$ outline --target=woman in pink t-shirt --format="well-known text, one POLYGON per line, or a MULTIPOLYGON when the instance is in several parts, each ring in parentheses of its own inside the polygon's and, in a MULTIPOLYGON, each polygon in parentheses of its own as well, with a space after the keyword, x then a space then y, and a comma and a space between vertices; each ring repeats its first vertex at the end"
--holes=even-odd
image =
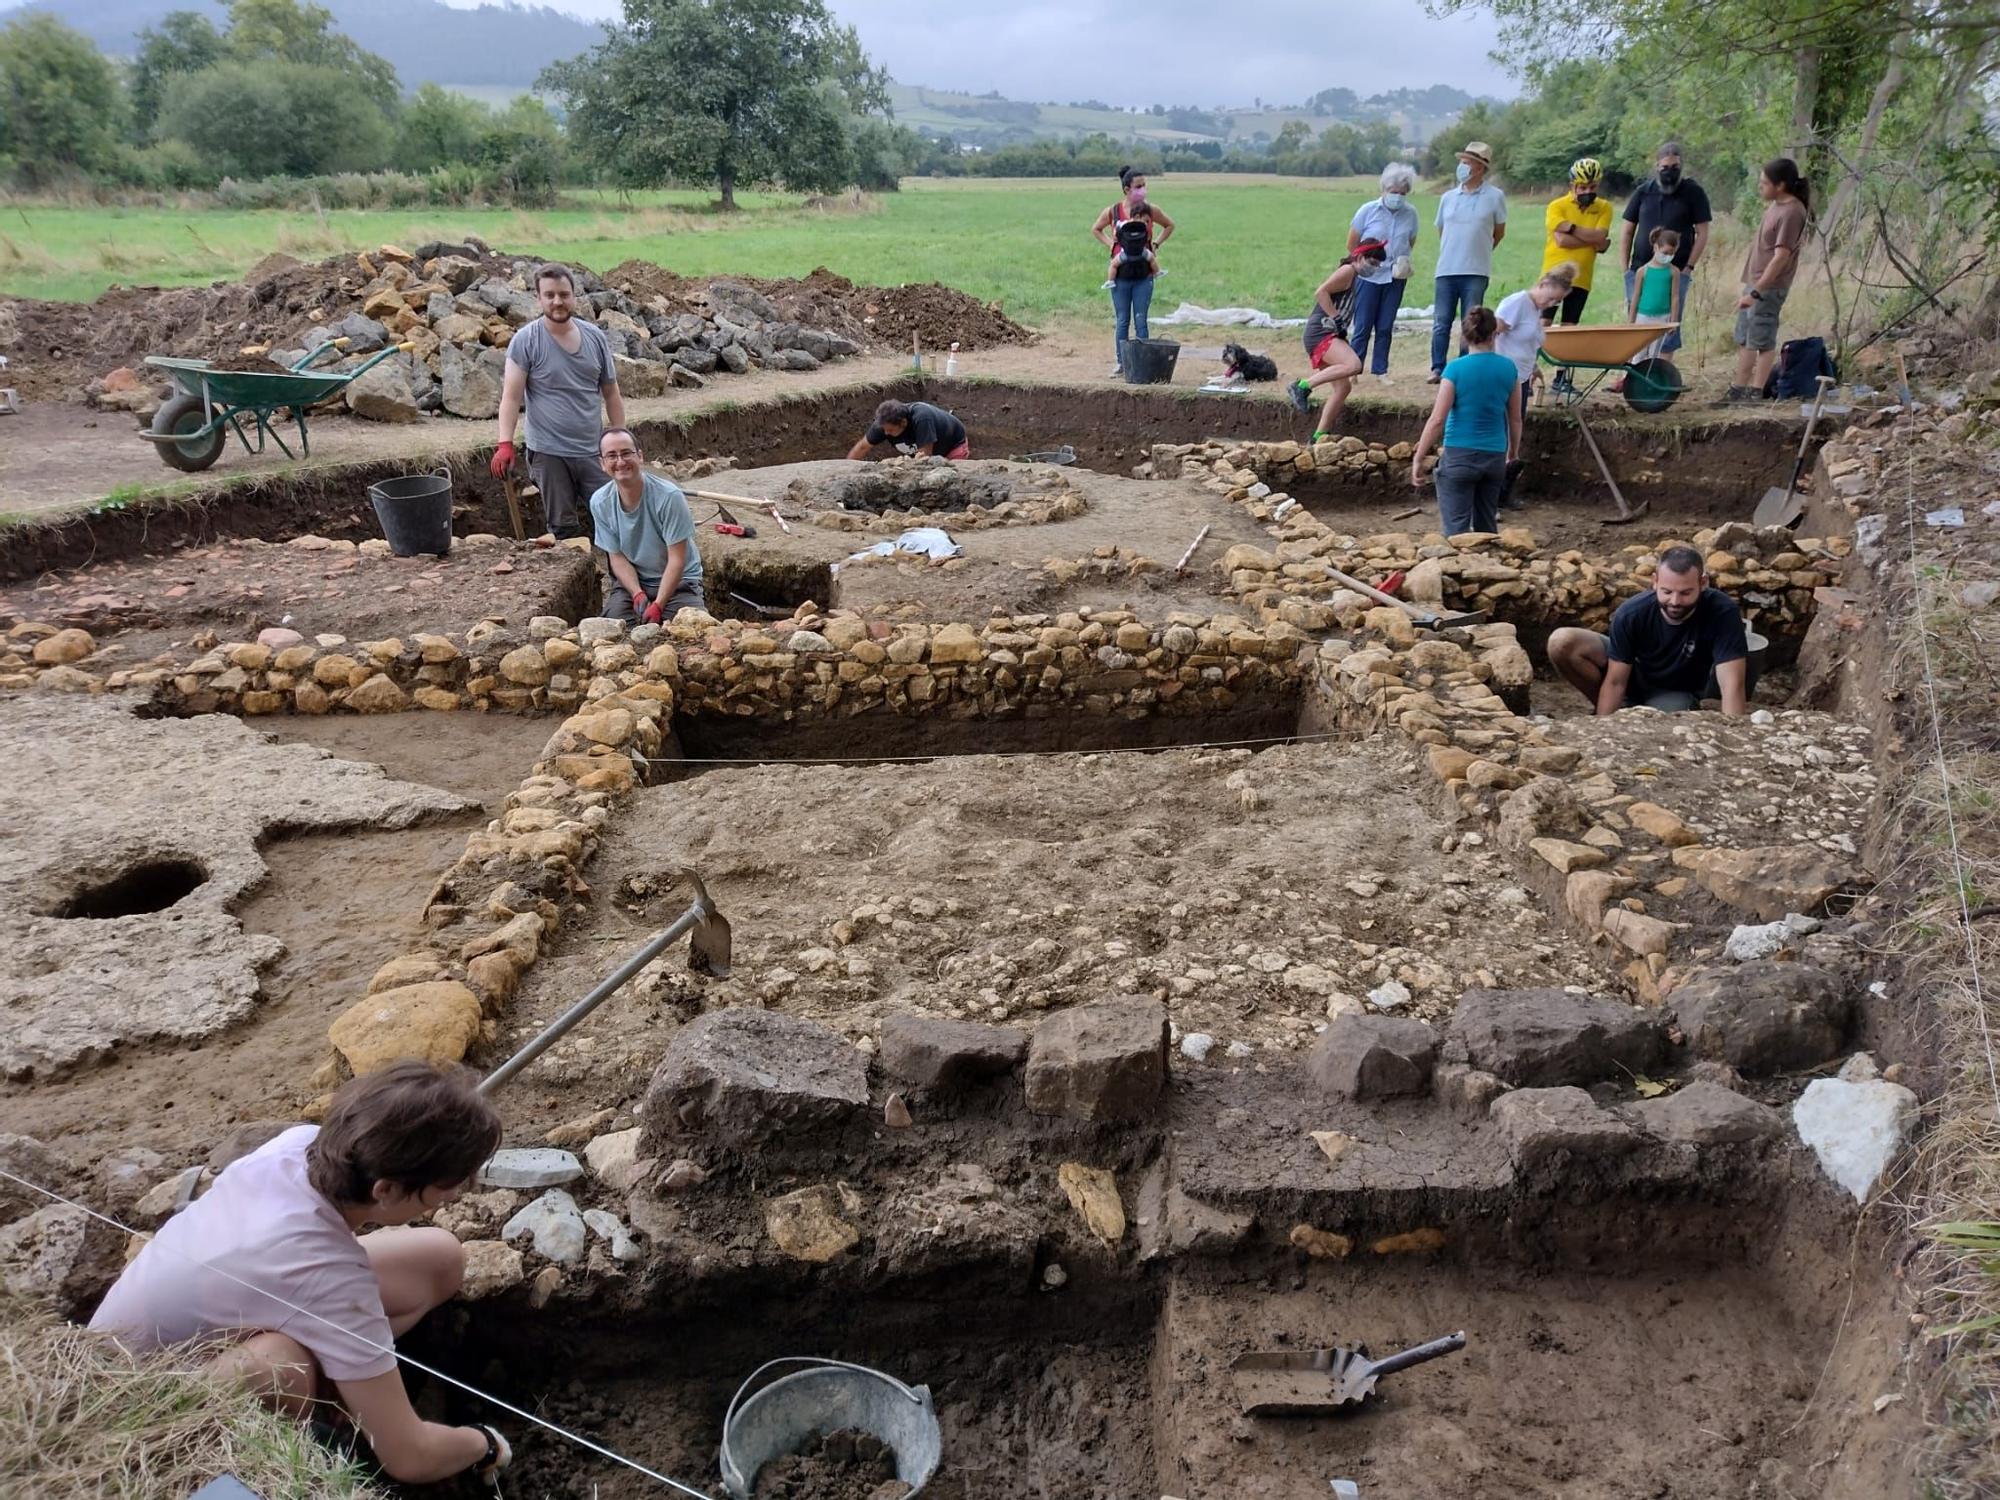
POLYGON ((235 1338, 212 1362, 216 1374, 239 1380, 278 1409, 306 1418, 335 1400, 364 1433, 384 1471, 396 1480, 420 1484, 469 1470, 490 1476, 509 1462, 509 1446, 492 1428, 447 1426, 418 1418, 396 1367, 393 1340, 458 1291, 464 1272, 463 1248, 449 1230, 407 1227, 456 1198, 499 1143, 501 1122, 467 1070, 405 1061, 352 1081, 336 1093, 322 1127, 296 1126, 224 1170, 209 1191, 162 1227, 111 1288, 90 1323, 138 1352, 198 1339, 235 1338))

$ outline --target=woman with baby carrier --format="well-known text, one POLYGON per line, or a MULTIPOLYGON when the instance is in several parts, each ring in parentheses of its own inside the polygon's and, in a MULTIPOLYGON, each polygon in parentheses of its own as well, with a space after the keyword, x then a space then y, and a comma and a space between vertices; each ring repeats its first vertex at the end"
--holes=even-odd
POLYGON ((1154 279, 1159 273, 1157 251, 1173 233, 1173 220, 1148 202, 1145 175, 1128 165, 1119 171, 1123 195, 1099 215, 1092 227, 1093 236, 1112 253, 1106 286, 1111 290, 1115 319, 1115 347, 1117 363, 1111 373, 1115 379, 1125 373, 1125 346, 1129 335, 1142 341, 1149 337, 1148 316, 1154 279))

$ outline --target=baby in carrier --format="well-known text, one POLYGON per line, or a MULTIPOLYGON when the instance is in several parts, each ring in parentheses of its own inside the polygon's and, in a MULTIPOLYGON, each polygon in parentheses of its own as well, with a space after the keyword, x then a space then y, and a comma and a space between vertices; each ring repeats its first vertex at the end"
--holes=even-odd
POLYGON ((1117 279, 1128 279, 1161 274, 1152 245, 1152 210, 1143 197, 1143 188, 1132 193, 1134 201, 1128 209, 1121 205, 1118 218, 1113 230, 1116 248, 1111 258, 1105 287, 1109 288, 1117 279), (1138 267, 1143 262, 1145 270, 1120 268, 1138 267))

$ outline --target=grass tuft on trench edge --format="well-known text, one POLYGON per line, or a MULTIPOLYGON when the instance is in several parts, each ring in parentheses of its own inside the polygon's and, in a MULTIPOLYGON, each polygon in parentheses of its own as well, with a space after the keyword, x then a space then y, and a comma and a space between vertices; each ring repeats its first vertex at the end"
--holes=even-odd
POLYGON ((231 1390, 199 1373, 200 1357, 184 1351, 139 1358, 29 1302, 0 1302, 0 1493, 99 1497, 103 1500, 142 1500, 190 1494, 221 1473, 232 1473, 256 1493, 296 1500, 390 1500, 360 1469, 319 1444, 301 1423, 265 1410, 254 1397, 231 1390))

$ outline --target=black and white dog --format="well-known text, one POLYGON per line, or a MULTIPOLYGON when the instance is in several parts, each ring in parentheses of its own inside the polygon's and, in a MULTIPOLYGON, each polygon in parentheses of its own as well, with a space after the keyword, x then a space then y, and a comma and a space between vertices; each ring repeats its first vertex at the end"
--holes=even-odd
POLYGON ((1278 373, 1275 361, 1266 355, 1252 353, 1239 344, 1229 343, 1222 346, 1226 374, 1239 376, 1249 382, 1265 382, 1277 379, 1278 373))

